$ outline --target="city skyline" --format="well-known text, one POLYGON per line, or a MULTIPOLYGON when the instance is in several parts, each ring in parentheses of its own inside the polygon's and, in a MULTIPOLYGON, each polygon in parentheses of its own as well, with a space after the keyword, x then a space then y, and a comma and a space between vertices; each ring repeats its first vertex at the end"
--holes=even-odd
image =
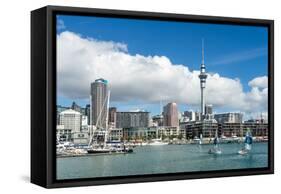
MULTIPOLYGON (((207 44, 205 53, 206 57, 205 62, 208 74, 207 83, 206 96, 206 103, 214 105, 214 112, 235 112, 240 111, 242 112, 267 113, 267 63, 264 63, 267 58, 265 42, 267 42, 262 35, 266 33, 264 29, 256 27, 246 27, 226 25, 215 25, 205 24, 206 26, 201 29, 194 24, 183 24, 175 22, 166 22, 165 25, 160 22, 156 22, 156 26, 162 28, 166 25, 170 25, 178 29, 187 28, 182 32, 180 32, 179 38, 183 33, 190 34, 188 30, 193 30, 201 32, 193 38, 195 40, 183 48, 186 50, 194 49, 192 53, 185 56, 178 54, 172 54, 176 51, 182 53, 182 49, 178 49, 185 44, 179 44, 179 47, 172 44, 167 44, 170 48, 169 52, 160 47, 159 52, 154 51, 156 46, 145 41, 141 44, 133 42, 129 37, 126 41, 120 33, 111 38, 98 36, 95 31, 100 24, 100 20, 112 22, 115 30, 116 25, 121 23, 121 27, 126 26, 131 29, 137 28, 143 25, 141 21, 129 20, 82 17, 74 18, 77 20, 63 16, 59 16, 60 24, 63 23, 64 27, 58 28, 58 52, 60 53, 60 44, 66 51, 67 44, 62 44, 71 38, 78 48, 84 52, 85 56, 81 55, 84 59, 88 57, 89 50, 99 48, 105 49, 102 53, 98 53, 94 56, 95 64, 91 64, 97 68, 103 68, 103 64, 105 69, 111 71, 105 66, 114 67, 110 64, 104 63, 97 66, 96 61, 107 62, 101 56, 105 57, 108 52, 111 57, 116 56, 120 61, 120 55, 131 61, 130 65, 144 63, 136 68, 147 70, 144 66, 154 67, 160 76, 164 77, 163 71, 159 71, 159 67, 168 70, 173 74, 171 82, 175 81, 176 88, 174 92, 179 92, 178 96, 164 96, 168 93, 163 90, 164 95, 153 96, 147 101, 143 101, 147 96, 141 94, 133 88, 127 88, 134 92, 128 94, 128 99, 126 102, 126 91, 120 90, 120 85, 113 85, 116 83, 110 81, 112 88, 117 87, 112 92, 112 100, 109 106, 116 106, 122 111, 134 109, 143 109, 148 110, 154 115, 161 112, 159 110, 161 100, 165 104, 169 102, 176 102, 179 106, 180 112, 191 109, 195 111, 200 110, 200 99, 196 97, 200 92, 198 75, 201 61, 201 38, 204 37, 207 44), (256 35, 249 37, 246 45, 243 45, 241 50, 243 54, 234 54, 235 49, 224 49, 228 52, 214 54, 214 39, 208 34, 203 34, 205 28, 211 27, 216 29, 225 28, 224 30, 234 29, 234 33, 218 38, 216 45, 225 46, 220 41, 235 37, 237 32, 239 36, 256 31, 256 35), (241 102, 231 101, 223 102, 227 96, 222 96, 222 92, 218 91, 217 96, 211 90, 215 90, 214 83, 223 83, 222 90, 227 89, 236 91, 241 96, 241 102), (77 28, 78 24, 83 27, 82 21, 97 24, 97 26, 92 28, 91 32, 82 32, 84 28, 77 28), (257 63, 257 61, 264 64, 260 64, 251 72, 249 72, 252 63, 257 63), (178 86, 180 82, 186 82, 192 86, 187 88, 178 86), (232 55, 232 57, 219 59, 215 61, 215 58, 221 55, 225 56, 232 55), (248 75, 238 67, 237 63, 242 64, 248 75), (247 110, 243 110, 242 102, 250 105, 247 110), (148 44, 154 52, 147 53, 148 44), (133 101, 131 99, 139 94, 140 98, 133 101), (119 98, 122 91, 125 94, 123 98, 119 98), (144 51, 142 44, 147 44, 144 51), (254 41, 263 37, 262 41, 254 41), (184 61, 188 59, 193 60, 193 62, 184 61), (177 78, 179 74, 179 79, 173 81, 173 78, 177 78), (139 51, 135 46, 140 45, 139 51), (187 92, 188 96, 182 96, 187 92), (245 66, 245 61, 249 64, 245 66), (226 65, 229 70, 225 70, 226 65), (67 22, 71 19, 72 23, 67 22), (228 107, 230 104, 235 106, 228 107), (239 72, 235 74, 238 68, 239 72)), ((73 91, 61 88, 66 82, 62 80, 62 85, 58 85, 58 104, 65 105, 75 101, 82 106, 90 103, 84 93, 88 86, 83 86, 85 90, 75 90, 76 84, 72 82, 73 91), (84 97, 78 96, 83 93, 84 97), (69 97, 73 94, 73 98, 69 97)), ((60 63, 66 55, 58 55, 58 77, 60 81, 65 73, 60 63)), ((74 58, 77 64, 83 65, 91 70, 90 64, 81 64, 80 59, 74 58)), ((151 79, 151 83, 157 86, 164 78, 157 80, 151 79)), ((100 27, 100 34, 109 34, 105 31, 109 26, 105 26, 104 33, 100 27)), ((233 41, 227 42, 237 50, 238 46, 233 45, 233 41)), ((67 59, 64 65, 73 65, 67 59)), ((77 76, 82 76, 77 72, 76 80, 80 81, 77 76)), ((100 76, 96 75, 95 79, 102 77, 103 71, 100 76)), ((148 35, 140 37, 144 39, 151 36, 148 35)), ((139 85, 135 85, 138 90, 142 90, 139 85)), ((82 79, 82 85, 88 84, 82 79)), ((137 82, 142 81, 136 77, 137 82)), ((116 65, 121 62, 116 60, 116 65)), ((164 80, 163 85, 168 84, 164 80)), ((89 28, 89 23, 86 24, 87 28, 89 28)), ((211 28, 209 33, 212 34, 212 28, 211 28)), ((128 77, 129 82, 133 80, 128 77)), ((162 39, 168 36, 163 35, 162 39)), ((170 88, 170 83, 166 86, 170 88)), ((156 29, 152 28, 152 32, 156 29)))

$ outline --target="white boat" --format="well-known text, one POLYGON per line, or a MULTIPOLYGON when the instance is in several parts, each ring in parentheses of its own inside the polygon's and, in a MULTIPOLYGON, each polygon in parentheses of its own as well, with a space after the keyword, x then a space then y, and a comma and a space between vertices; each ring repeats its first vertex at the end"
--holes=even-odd
POLYGON ((193 144, 197 144, 201 145, 202 143, 202 139, 201 139, 196 136, 193 138, 193 144))
POLYGON ((204 135, 200 134, 200 139, 199 144, 201 145, 202 144, 203 136, 204 135))
POLYGON ((168 145, 168 142, 164 142, 160 140, 162 139, 153 139, 152 141, 148 143, 148 145, 157 146, 164 145, 168 145))
POLYGON ((208 153, 210 154, 214 154, 217 155, 222 154, 222 152, 219 145, 219 140, 218 135, 216 130, 216 135, 214 139, 214 143, 213 141, 214 147, 210 149, 209 149, 208 153))
POLYGON ((242 149, 238 151, 238 154, 242 155, 246 155, 250 153, 252 147, 253 139, 249 130, 246 132, 246 134, 244 143, 244 147, 242 149))

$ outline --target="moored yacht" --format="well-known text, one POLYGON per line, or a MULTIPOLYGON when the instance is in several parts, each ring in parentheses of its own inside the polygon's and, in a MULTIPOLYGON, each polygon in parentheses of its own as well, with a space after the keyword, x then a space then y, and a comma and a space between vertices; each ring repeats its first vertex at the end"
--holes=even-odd
POLYGON ((168 142, 164 142, 160 139, 153 139, 152 141, 147 144, 150 145, 155 146, 164 145, 168 145, 168 142))

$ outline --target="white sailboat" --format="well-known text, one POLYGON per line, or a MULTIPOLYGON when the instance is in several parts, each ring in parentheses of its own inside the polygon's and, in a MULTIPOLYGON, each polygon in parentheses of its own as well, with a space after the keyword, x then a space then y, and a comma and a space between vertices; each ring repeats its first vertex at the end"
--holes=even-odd
POLYGON ((200 144, 201 145, 202 144, 203 136, 201 132, 200 137, 199 145, 200 144))
POLYGON ((123 146, 119 145, 120 146, 112 146, 108 144, 107 145, 108 135, 108 119, 109 107, 110 95, 110 91, 109 89, 107 96, 104 98, 107 98, 107 100, 105 100, 103 104, 102 109, 99 114, 99 115, 96 123, 97 129, 99 125, 97 124, 100 122, 101 118, 101 114, 104 108, 105 109, 106 107, 106 119, 105 123, 106 123, 105 129, 102 129, 101 127, 101 133, 104 138, 104 140, 103 144, 94 144, 92 140, 93 140, 93 134, 90 138, 89 145, 88 144, 89 149, 87 149, 87 152, 91 154, 106 153, 132 153, 133 151, 133 149, 129 147, 126 147, 123 142, 123 146), (105 103, 106 101, 107 103, 107 104, 105 103))
POLYGON ((217 130, 216 131, 216 135, 214 139, 214 143, 213 141, 214 147, 210 149, 209 149, 208 153, 210 154, 214 154, 218 155, 222 153, 222 152, 219 145, 219 140, 217 130))
POLYGON ((238 154, 242 155, 246 155, 246 154, 250 153, 252 146, 253 140, 252 136, 250 132, 250 131, 249 129, 246 133, 244 144, 244 147, 242 149, 238 151, 238 154))

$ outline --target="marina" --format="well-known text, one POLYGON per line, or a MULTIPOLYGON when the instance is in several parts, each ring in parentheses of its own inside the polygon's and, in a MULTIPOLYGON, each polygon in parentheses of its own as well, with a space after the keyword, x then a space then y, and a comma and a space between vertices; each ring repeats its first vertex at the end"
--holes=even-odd
POLYGON ((235 169, 257 168, 268 167, 268 143, 264 142, 257 143, 253 143, 251 152, 246 155, 241 155, 237 153, 245 145, 242 143, 236 143, 224 144, 221 146, 222 154, 219 155, 209 154, 208 150, 214 146, 211 144, 204 144, 200 145, 196 144, 172 145, 150 146, 138 146, 134 148, 134 152, 130 154, 98 154, 84 155, 77 157, 57 157, 57 179, 67 179, 99 177, 118 176, 133 175, 150 174, 186 172, 220 170, 235 169))

